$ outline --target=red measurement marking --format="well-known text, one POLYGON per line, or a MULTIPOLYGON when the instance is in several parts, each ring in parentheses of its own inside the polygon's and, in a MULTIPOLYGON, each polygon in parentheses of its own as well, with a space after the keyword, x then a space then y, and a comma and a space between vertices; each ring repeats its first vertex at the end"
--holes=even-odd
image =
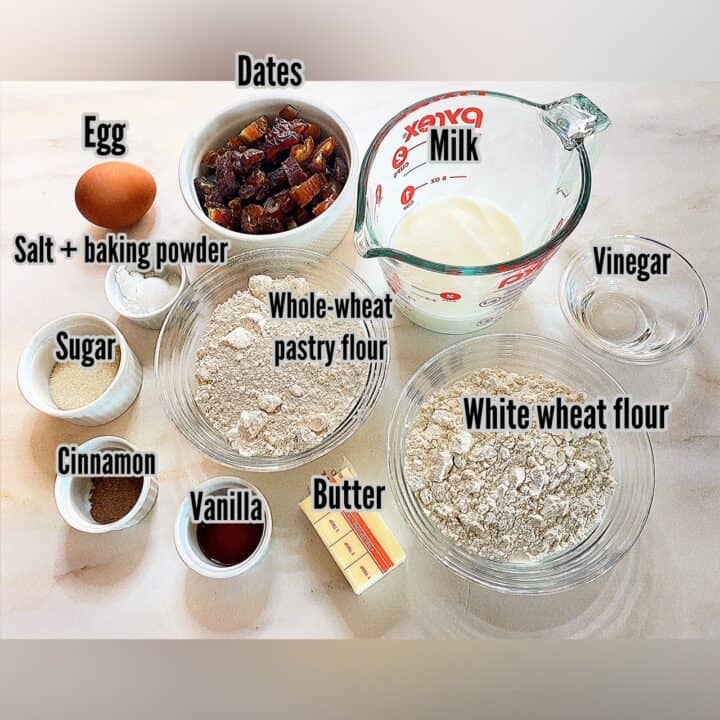
POLYGON ((403 145, 403 146, 398 147, 393 156, 392 163, 393 169, 398 170, 404 164, 407 159, 408 153, 408 148, 403 145))
POLYGON ((382 198, 382 185, 378 184, 375 191, 375 196, 376 206, 381 204, 382 198))
POLYGON ((390 288, 394 293, 398 293, 402 287, 402 282, 398 274, 394 273, 387 281, 390 288))
POLYGON ((456 301, 462 298, 459 293, 451 292, 444 292, 440 294, 441 298, 447 301, 456 301))
POLYGON ((410 185, 405 187, 401 194, 401 204, 405 205, 412 201, 415 193, 415 186, 410 185))
POLYGON ((498 289, 502 289, 507 286, 527 278, 539 271, 544 265, 548 258, 544 257, 532 262, 533 263, 520 267, 517 272, 502 279, 498 286, 498 289))

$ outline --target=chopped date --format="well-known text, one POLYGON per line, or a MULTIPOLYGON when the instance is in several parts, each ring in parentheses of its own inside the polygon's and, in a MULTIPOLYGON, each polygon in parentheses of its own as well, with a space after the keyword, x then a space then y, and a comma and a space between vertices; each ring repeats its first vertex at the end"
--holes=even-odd
POLYGON ((307 136, 306 131, 309 125, 309 123, 301 118, 298 118, 291 121, 291 125, 293 130, 298 133, 307 136))
POLYGON ((268 119, 264 116, 260 116, 244 128, 239 135, 242 141, 249 144, 257 141, 266 134, 269 126, 268 119))
POLYGON ((236 150, 239 152, 245 152, 247 149, 247 145, 244 145, 239 135, 234 136, 236 137, 232 137, 225 143, 225 147, 229 150, 236 150))
POLYGON ((273 217, 279 217, 282 215, 279 204, 274 197, 269 197, 264 201, 263 205, 263 209, 266 215, 273 217))
POLYGON ((326 183, 324 176, 320 173, 316 173, 302 183, 291 188, 290 192, 293 199, 300 207, 304 207, 322 190, 326 183))
POLYGON ((336 146, 335 138, 329 137, 317 145, 317 147, 308 166, 309 169, 314 172, 319 173, 325 172, 327 168, 327 159, 335 152, 336 146))
POLYGON ((262 162, 265 156, 264 152, 261 150, 253 148, 249 148, 243 152, 233 156, 236 162, 235 168, 237 173, 241 174, 246 173, 254 168, 262 162))
POLYGON ((222 197, 227 199, 236 196, 239 184, 234 168, 239 154, 235 151, 229 151, 219 157, 216 169, 216 188, 218 192, 222 197))
POLYGON ((288 185, 288 181, 287 176, 283 167, 278 167, 266 173, 266 182, 268 186, 268 191, 273 192, 279 190, 288 185))
POLYGON ((241 218, 241 214, 243 203, 241 198, 237 197, 229 201, 227 207, 232 212, 233 216, 233 221, 232 228, 235 229, 240 226, 241 218))
POLYGON ((256 167, 247 177, 247 183, 257 188, 261 186, 265 183, 266 179, 266 175, 264 171, 256 167))
POLYGON ((331 156, 335 152, 336 146, 336 140, 332 137, 328 137, 317 145, 317 151, 323 154, 327 158, 331 156))
POLYGON ((320 202, 312 208, 312 214, 316 217, 326 211, 335 200, 336 198, 335 196, 331 195, 320 202))
POLYGON ((228 139, 225 144, 225 149, 235 150, 240 152, 244 152, 247 148, 243 141, 243 138, 238 134, 228 139))
POLYGON ((311 123, 301 119, 296 119, 292 124, 293 129, 305 137, 312 137, 314 141, 319 141, 322 134, 320 127, 316 123, 311 123))
POLYGON ((314 217, 304 208, 300 208, 294 213, 294 218, 299 226, 310 221, 314 217))
POLYGON ((222 207, 225 203, 225 199, 216 187, 209 192, 206 198, 205 207, 207 209, 214 207, 222 207))
POLYGON ((259 202, 263 201, 269 195, 267 184, 266 173, 258 168, 256 168, 247 178, 249 184, 256 188, 255 193, 255 200, 259 202))
POLYGON ((342 186, 347 181, 348 175, 348 166, 345 160, 340 155, 336 155, 332 173, 335 180, 342 186))
POLYGON ((299 115, 299 111, 292 105, 289 104, 279 111, 278 116, 283 119, 289 121, 295 120, 299 115))
POLYGON ((307 175, 295 158, 289 157, 282 162, 282 166, 283 170, 286 175, 288 183, 291 186, 298 185, 307 179, 307 175))
POLYGON ((319 196, 323 200, 331 196, 335 198, 340 194, 341 187, 337 180, 331 179, 320 193, 319 196))
POLYGON ((207 151, 200 162, 204 172, 193 180, 199 202, 210 219, 224 227, 254 234, 282 232, 303 225, 326 210, 337 198, 348 178, 348 166, 334 136, 324 135, 320 126, 301 117, 297 108, 287 104, 273 116, 260 116, 245 126, 220 145, 207 151))
POLYGON ((291 195, 289 190, 284 190, 272 197, 279 207, 282 214, 287 215, 295 208, 296 204, 291 195))
POLYGON ((261 220, 261 228, 263 233, 273 233, 282 232, 285 228, 280 218, 271 216, 266 213, 261 220))
POLYGON ((327 159, 325 155, 318 150, 314 154, 308 165, 308 169, 314 173, 324 173, 327 168, 327 159))
POLYGON ((244 183, 239 187, 237 196, 243 200, 247 200, 253 197, 257 189, 255 186, 248 183, 244 183))
POLYGON ((208 210, 208 217, 214 222, 220 225, 228 228, 232 228, 235 222, 235 218, 232 210, 227 207, 213 207, 208 210))
POLYGON ((242 230, 247 233, 256 234, 262 232, 263 219, 265 214, 262 206, 255 204, 249 204, 242 208, 240 225, 242 230))
POLYGON ((315 145, 312 137, 307 137, 303 143, 292 146, 290 150, 290 157, 297 161, 300 164, 304 163, 309 159, 310 159, 313 153, 315 145))
POLYGON ((301 135, 293 130, 291 123, 279 117, 265 135, 263 148, 269 161, 273 161, 282 153, 301 141, 301 135))
POLYGON ((202 158, 201 164, 209 168, 213 169, 216 167, 218 159, 221 154, 225 152, 225 148, 218 148, 209 150, 202 158))
POLYGON ((207 198, 211 192, 215 187, 215 182, 210 178, 201 176, 195 178, 194 181, 195 190, 201 205, 206 206, 207 198))

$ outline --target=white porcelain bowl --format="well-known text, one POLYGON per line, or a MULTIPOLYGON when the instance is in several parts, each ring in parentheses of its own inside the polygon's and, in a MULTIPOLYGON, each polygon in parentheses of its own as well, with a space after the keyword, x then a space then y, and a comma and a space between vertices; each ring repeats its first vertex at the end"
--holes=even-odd
POLYGON ((262 502, 265 520, 263 535, 258 546, 250 557, 241 563, 230 566, 218 565, 207 558, 198 545, 196 530, 196 526, 191 520, 190 498, 186 497, 180 508, 176 519, 174 535, 175 546, 180 557, 190 569, 206 577, 222 579, 240 575, 248 571, 260 561, 268 549, 272 533, 272 518, 269 506, 265 497, 254 485, 240 478, 229 476, 220 476, 206 481, 192 489, 202 490, 207 494, 212 494, 231 488, 242 488, 252 491, 262 502))
POLYGON ((94 314, 78 313, 61 317, 47 324, 35 333, 22 353, 18 366, 18 386, 25 399, 40 412, 84 426, 95 426, 110 422, 126 411, 138 396, 142 382, 142 368, 137 358, 119 329, 109 320, 94 314), (49 391, 49 378, 55 362, 56 334, 62 330, 78 335, 97 335, 114 336, 120 349, 120 364, 116 375, 109 387, 94 401, 84 406, 69 410, 60 410, 51 399, 49 391))
MULTIPOLYGON (((135 504, 128 514, 114 522, 105 524, 98 523, 91 517, 89 497, 92 486, 92 478, 83 476, 57 475, 55 486, 55 500, 59 513, 70 526, 82 532, 100 534, 125 529, 137 524, 148 514, 155 504, 158 493, 158 484, 154 476, 145 476, 142 490, 135 504)), ((78 452, 84 452, 108 450, 122 450, 135 451, 136 449, 132 444, 122 438, 114 436, 102 436, 91 439, 78 447, 78 452)))
POLYGON ((117 312, 123 317, 140 326, 156 330, 160 329, 170 309, 188 283, 187 271, 181 263, 166 264, 166 268, 180 277, 180 284, 175 294, 170 301, 161 307, 153 311, 145 313, 134 313, 129 310, 124 303, 122 294, 116 278, 117 269, 124 264, 130 272, 138 269, 136 264, 128 263, 118 263, 110 266, 105 277, 105 291, 108 301, 117 312))
POLYGON ((189 209, 204 226, 211 237, 221 237, 231 241, 232 253, 261 248, 289 247, 310 249, 328 255, 340 242, 350 229, 354 216, 358 171, 358 151, 350 129, 332 109, 294 97, 261 95, 257 98, 230 106, 219 112, 189 138, 181 154, 179 165, 179 181, 182 194, 189 209), (348 163, 349 177, 339 196, 326 212, 298 228, 280 233, 256 235, 234 231, 214 223, 207 217, 198 199, 194 186, 194 180, 200 173, 201 160, 207 151, 217 147, 261 114, 274 115, 289 103, 299 110, 300 116, 318 124, 325 133, 335 137, 348 163))

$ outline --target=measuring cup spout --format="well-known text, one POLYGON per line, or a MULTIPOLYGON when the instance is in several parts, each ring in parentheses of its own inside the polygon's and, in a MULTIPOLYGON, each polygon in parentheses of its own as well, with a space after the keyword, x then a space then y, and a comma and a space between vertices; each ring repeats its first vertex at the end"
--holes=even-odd
POLYGON ((412 254, 381 245, 372 245, 368 240, 367 231, 363 229, 356 232, 354 238, 356 250, 360 256, 367 259, 372 258, 383 258, 395 260, 410 265, 423 268, 431 264, 412 254))
POLYGON ((357 253, 364 258, 380 258, 378 257, 392 258, 400 260, 404 260, 408 253, 399 252, 390 248, 378 245, 371 244, 367 231, 363 226, 356 230, 354 236, 354 241, 357 253))

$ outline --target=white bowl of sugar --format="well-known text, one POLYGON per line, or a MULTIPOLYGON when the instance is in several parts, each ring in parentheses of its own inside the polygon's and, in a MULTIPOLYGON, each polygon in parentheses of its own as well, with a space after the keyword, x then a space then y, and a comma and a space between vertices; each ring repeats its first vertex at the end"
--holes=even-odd
POLYGON ((110 321, 98 315, 79 313, 61 317, 43 326, 30 340, 20 358, 17 376, 19 389, 29 404, 47 415, 66 420, 78 425, 95 426, 110 422, 126 411, 138 396, 142 382, 142 367, 120 330, 110 321), (56 353, 60 331, 72 336, 115 338, 116 355, 113 363, 96 363, 91 367, 82 367, 79 362, 57 362, 56 353))

